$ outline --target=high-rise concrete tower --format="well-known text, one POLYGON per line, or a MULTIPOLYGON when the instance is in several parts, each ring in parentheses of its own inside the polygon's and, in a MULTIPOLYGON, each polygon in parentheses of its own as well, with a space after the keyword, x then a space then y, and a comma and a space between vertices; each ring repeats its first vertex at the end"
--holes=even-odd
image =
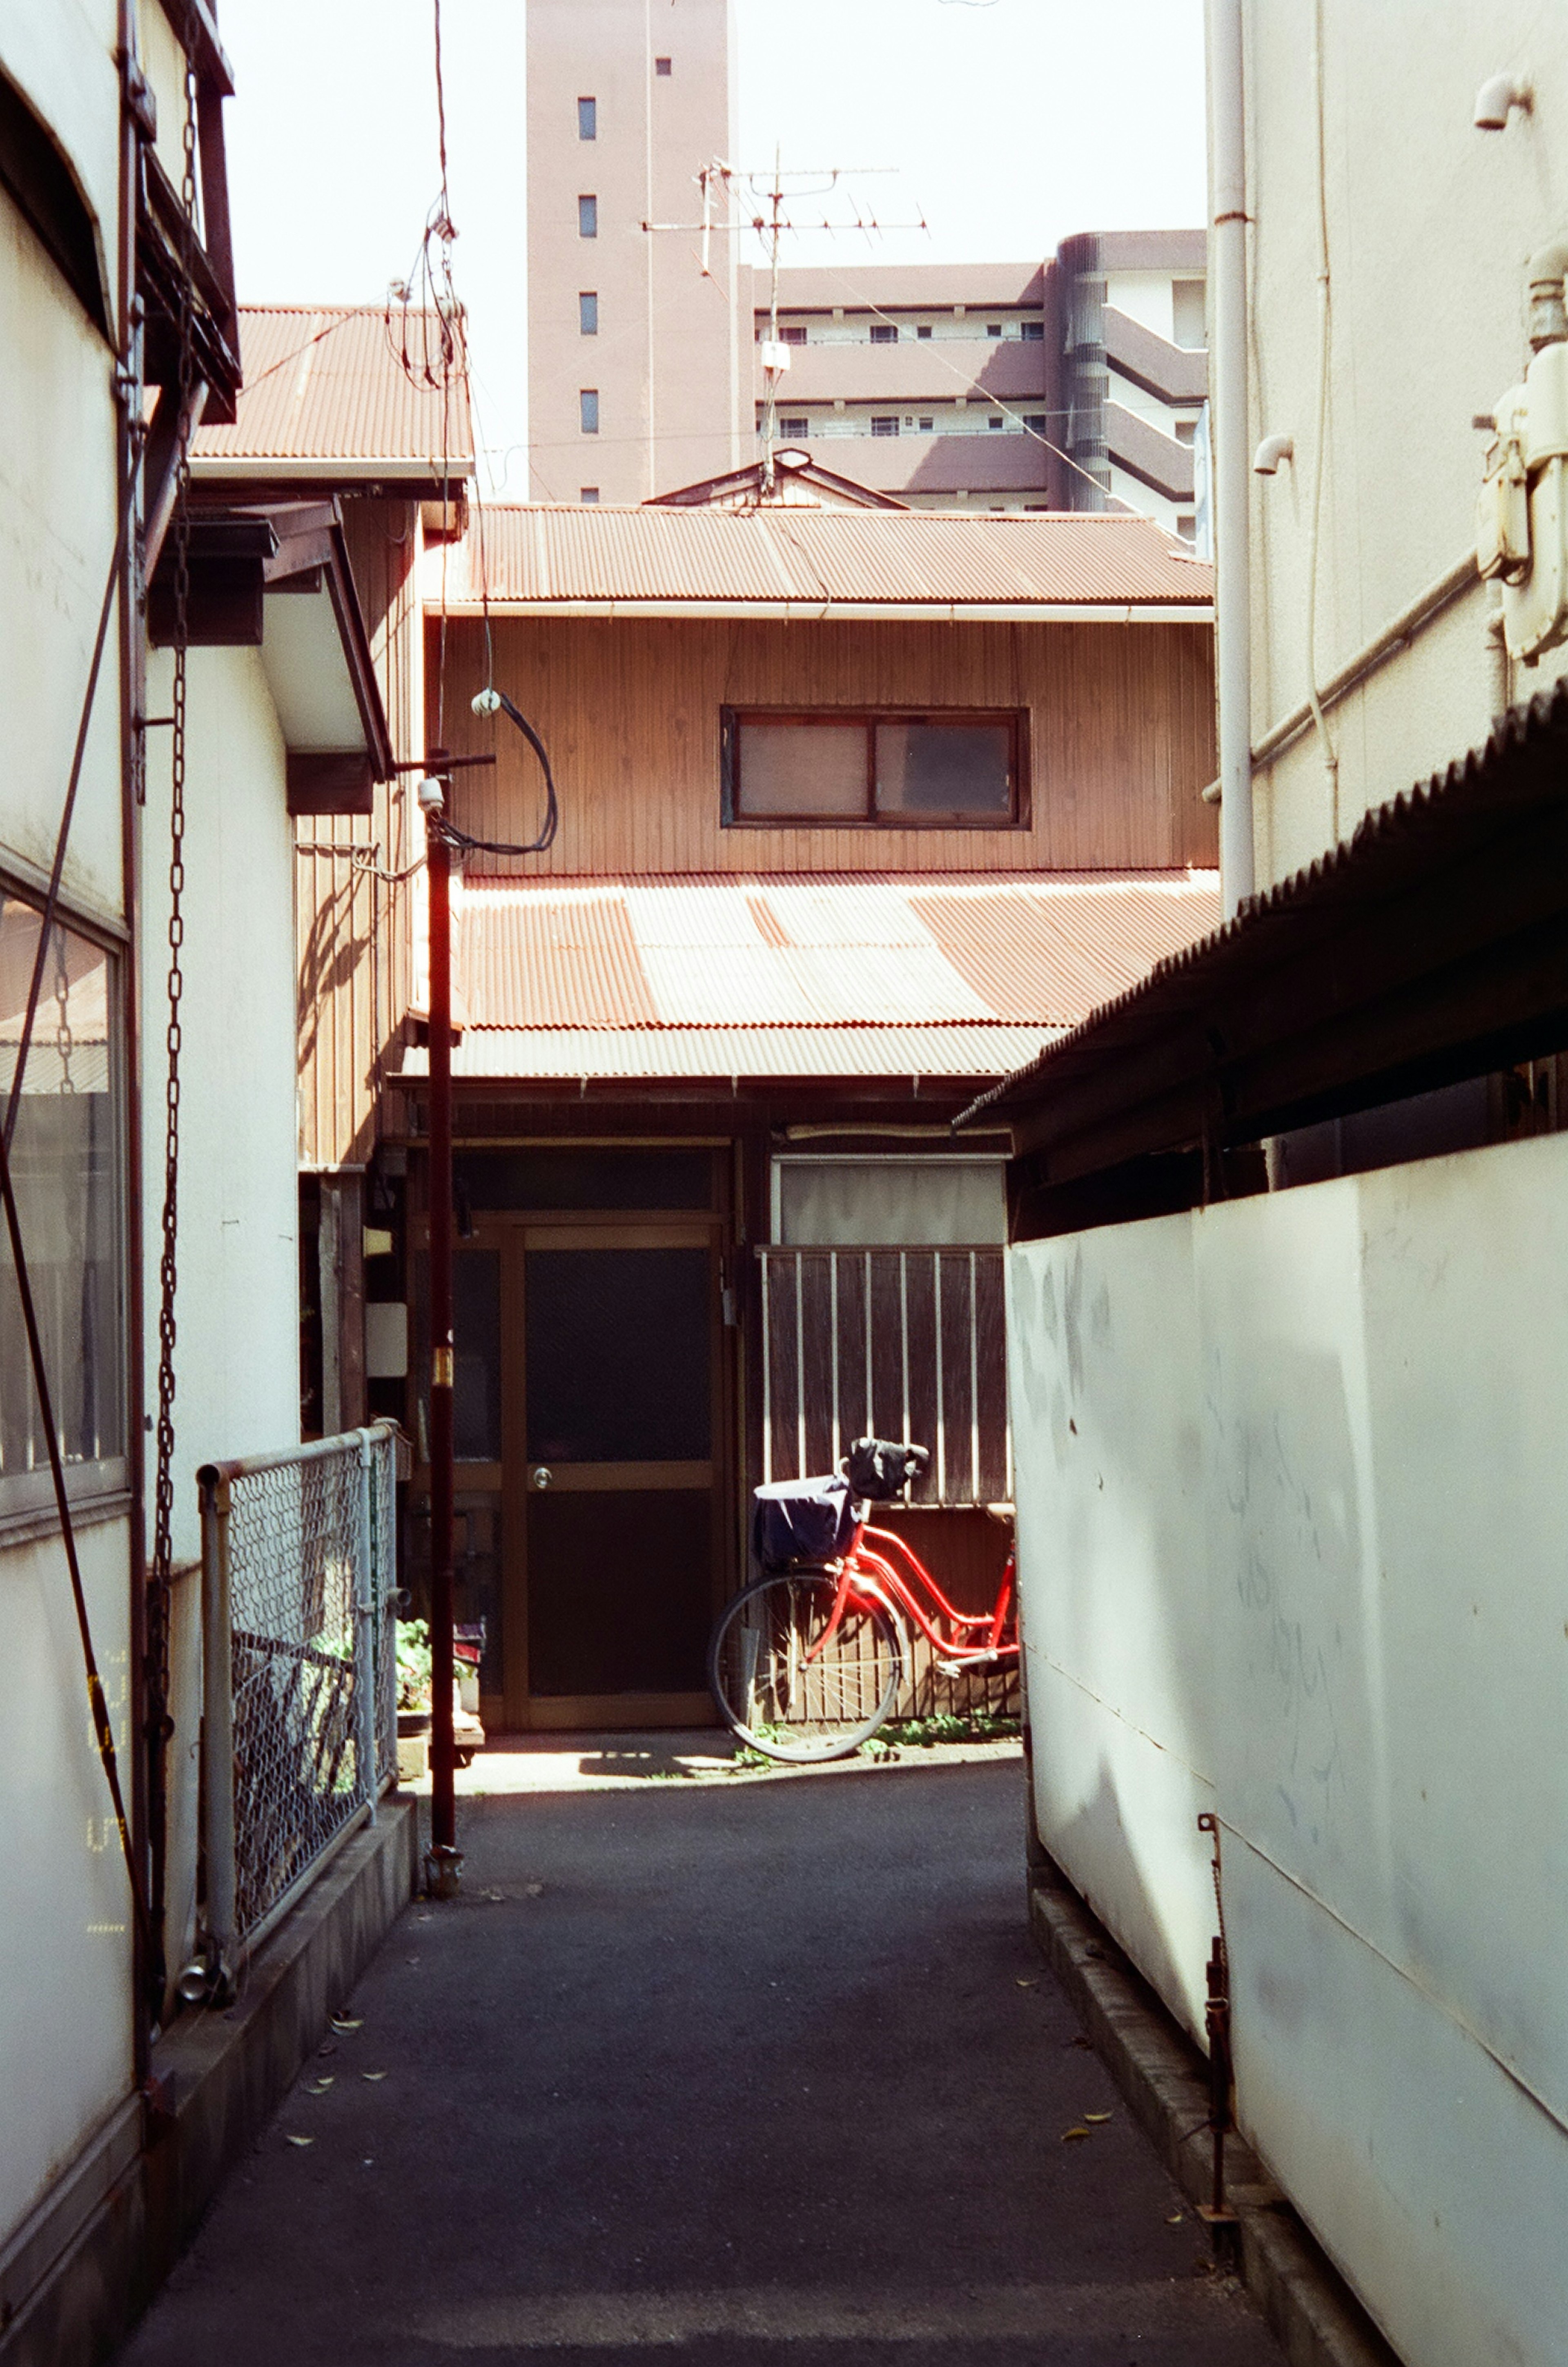
POLYGON ((710 277, 702 276, 700 235, 642 228, 643 223, 694 223, 702 211, 695 175, 717 157, 729 157, 733 118, 729 0, 527 0, 527 289, 530 492, 538 500, 632 502, 726 470, 750 456, 750 401, 742 451, 735 236, 714 236, 710 277))

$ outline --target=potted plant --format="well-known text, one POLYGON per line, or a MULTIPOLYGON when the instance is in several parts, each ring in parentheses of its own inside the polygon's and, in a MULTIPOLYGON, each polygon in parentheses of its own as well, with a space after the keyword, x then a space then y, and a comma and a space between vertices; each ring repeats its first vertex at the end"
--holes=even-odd
POLYGON ((417 1781, 427 1772, 432 1716, 432 1658, 428 1624, 421 1619, 396 1624, 398 1772, 399 1781, 417 1781))

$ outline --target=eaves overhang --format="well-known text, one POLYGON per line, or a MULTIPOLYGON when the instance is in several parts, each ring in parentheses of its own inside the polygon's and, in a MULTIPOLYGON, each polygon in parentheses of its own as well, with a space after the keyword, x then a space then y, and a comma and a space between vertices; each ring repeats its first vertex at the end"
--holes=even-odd
POLYGON ((426 595, 425 613, 461 617, 661 617, 758 618, 788 621, 854 620, 859 621, 1014 622, 1125 625, 1164 623, 1212 624, 1214 613, 1212 603, 988 603, 715 600, 583 600, 440 599, 439 595, 426 595))
POLYGON ((1568 685, 1505 716, 1481 747, 1366 817, 1350 840, 1245 906, 1235 919, 1191 947, 1161 962, 1142 983, 1100 1008, 1035 1059, 972 1103, 958 1123, 1007 1116, 1040 1183, 1063 1185, 1182 1152, 1213 1155, 1300 1127, 1468 1080, 1568 1048, 1568 685))

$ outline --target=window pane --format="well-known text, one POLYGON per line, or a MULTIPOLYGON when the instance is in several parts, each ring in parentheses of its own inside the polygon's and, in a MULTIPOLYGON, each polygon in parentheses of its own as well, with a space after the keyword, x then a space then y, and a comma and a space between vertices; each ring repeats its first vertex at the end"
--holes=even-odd
POLYGON ((586 238, 597 237, 597 200, 595 195, 580 195, 578 201, 580 236, 586 238))
POLYGON ((899 421, 897 417, 874 415, 872 422, 872 433, 874 436, 897 436, 899 433, 899 421))
POLYGON ((951 816, 967 819, 982 815, 1005 821, 1012 815, 1010 767, 1011 731, 1007 724, 895 721, 876 725, 876 805, 879 815, 951 816))
MULTIPOLYGON (((56 925, 51 935, 11 1152, 18 1212, 63 1458, 68 1467, 103 1463, 124 1454, 115 1061, 116 982, 111 957, 71 931, 56 925)), ((7 1483, 47 1474, 47 1453, 38 1413, 8 1239, 0 1230, 0 1507, 21 1501, 7 1483)), ((15 898, 0 896, 0 1119, 14 1079, 40 925, 39 913, 15 898)))
POLYGON ((579 298, 580 309, 580 334, 586 335, 597 334, 599 326, 598 311, 598 296, 596 291, 581 291, 579 298))
POLYGON ((527 1457, 542 1462, 705 1461, 712 1452, 710 1398, 710 1269, 705 1249, 528 1251, 525 1261, 527 1457))
POLYGON ((893 343, 898 340, 898 330, 896 324, 882 323, 873 323, 870 332, 870 342, 877 344, 893 343))
POLYGON ((598 390, 586 389, 580 391, 580 421, 581 432, 585 434, 595 435, 599 432, 599 400, 598 390))
POLYGON ((890 1159, 784 1161, 778 1165, 780 1241, 792 1246, 905 1247, 1000 1243, 1006 1240, 1004 1161, 896 1157, 890 1159))
POLYGON ((844 816, 863 819, 866 814, 866 727, 863 722, 815 722, 805 724, 744 720, 739 726, 738 810, 744 815, 844 816))
POLYGON ((500 1257, 495 1251, 462 1251, 453 1261, 454 1376, 454 1452, 457 1459, 496 1463, 501 1457, 501 1353, 500 1257))
POLYGON ((592 96, 579 97, 577 102, 579 136, 581 141, 592 141, 596 139, 596 99, 592 96))

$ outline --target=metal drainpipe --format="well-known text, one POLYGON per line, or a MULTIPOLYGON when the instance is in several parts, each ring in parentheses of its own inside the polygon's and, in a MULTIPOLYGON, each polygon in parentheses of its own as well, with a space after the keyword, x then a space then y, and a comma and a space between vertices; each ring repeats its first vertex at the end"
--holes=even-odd
POLYGON ((1249 455, 1247 364, 1247 289, 1243 0, 1209 0, 1207 29, 1211 170, 1210 286, 1213 292, 1213 340, 1210 358, 1216 567, 1216 629, 1222 895, 1224 915, 1230 919, 1255 891, 1255 862, 1250 710, 1249 455))

